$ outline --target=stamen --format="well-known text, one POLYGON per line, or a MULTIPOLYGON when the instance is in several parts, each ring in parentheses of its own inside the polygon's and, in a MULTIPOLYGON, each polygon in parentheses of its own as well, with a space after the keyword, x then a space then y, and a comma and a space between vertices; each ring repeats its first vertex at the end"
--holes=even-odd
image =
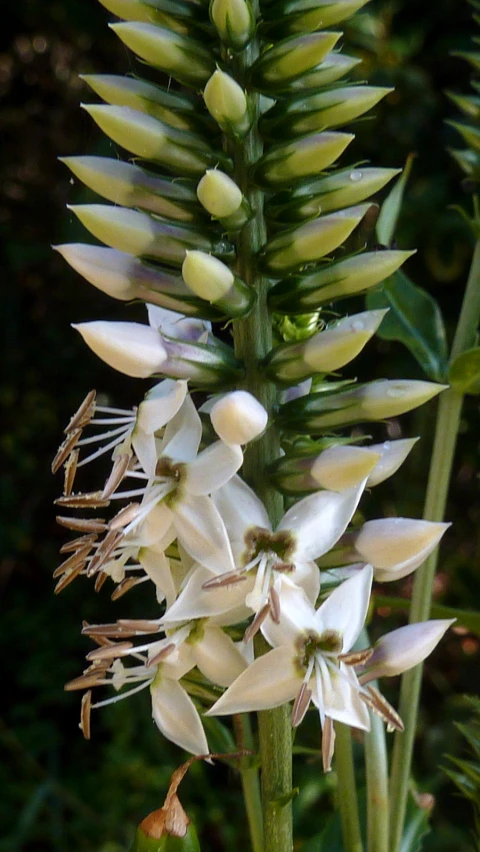
POLYGON ((139 489, 133 489, 129 491, 118 492, 112 495, 110 499, 125 499, 133 497, 143 497, 145 494, 145 488, 141 488, 139 489))
POLYGON ((135 418, 134 414, 128 415, 127 414, 123 416, 107 418, 95 418, 90 421, 89 425, 94 426, 113 425, 128 424, 134 422, 135 418))
POLYGON ((148 665, 151 666, 156 665, 160 663, 174 651, 177 647, 175 643, 171 642, 163 648, 148 661, 148 665))
POLYGON ((134 519, 136 518, 141 507, 141 503, 131 503, 119 511, 110 522, 109 526, 110 530, 114 530, 121 529, 130 523, 134 519))
POLYGON ((275 588, 272 586, 269 593, 269 599, 270 613, 271 617, 275 624, 279 624, 280 622, 281 609, 280 600, 279 596, 275 588))
POLYGON ((52 462, 51 467, 52 473, 55 474, 66 460, 77 444, 82 433, 82 429, 74 429, 73 431, 68 433, 67 436, 60 446, 52 462))
POLYGON ((312 693, 308 686, 307 682, 303 682, 297 695, 293 706, 291 723, 292 727, 296 727, 300 724, 304 717, 310 704, 312 693))
POLYGON ((366 689, 362 689, 359 693, 360 698, 387 724, 389 730, 397 730, 402 732, 404 729, 403 721, 391 705, 379 691, 370 685, 366 689))
POLYGON ((105 670, 103 668, 96 673, 84 674, 67 682, 64 686, 64 691, 74 691, 92 687, 99 685, 104 679, 105 670))
POLYGON ((78 464, 79 450, 75 449, 70 455, 65 463, 64 474, 64 496, 71 496, 72 491, 78 464))
POLYGON ((87 395, 71 419, 64 431, 65 433, 69 433, 70 431, 79 427, 83 428, 89 423, 93 416, 95 411, 96 390, 92 390, 87 395))
POLYGON ((63 575, 57 584, 54 589, 54 594, 59 594, 65 588, 81 573, 84 568, 86 564, 86 559, 79 562, 79 564, 68 572, 63 574, 63 575))
POLYGON ((118 437, 115 438, 105 446, 100 448, 96 451, 88 456, 84 458, 79 462, 78 467, 81 467, 90 462, 98 458, 122 442, 118 437))
POLYGON ((119 619, 117 623, 126 629, 134 631, 140 634, 141 633, 149 634, 158 632, 162 629, 160 625, 157 621, 151 621, 143 619, 119 619))
POLYGON ((78 445, 82 447, 93 443, 97 443, 111 437, 118 436, 130 430, 124 427, 123 425, 111 430, 90 436, 81 440, 78 445))
POLYGON ((104 572, 100 572, 97 576, 94 584, 94 588, 95 592, 99 592, 103 586, 107 579, 108 575, 104 572))
POLYGON ((91 661, 113 659, 121 656, 125 653, 129 653, 134 646, 132 642, 124 641, 125 642, 114 643, 93 650, 86 655, 86 660, 91 661))
POLYGON ((322 731, 322 760, 324 773, 331 772, 331 764, 333 756, 336 734, 331 717, 326 716, 325 719, 322 731))
POLYGON ((123 580, 116 588, 113 592, 111 596, 112 601, 118 600, 120 598, 136 585, 150 579, 147 577, 139 579, 132 577, 128 577, 123 580))
POLYGON ((355 652, 355 651, 344 654, 337 655, 337 659, 347 665, 352 666, 362 665, 369 660, 373 653, 374 648, 368 648, 355 652))
POLYGON ((102 498, 102 492, 96 491, 97 492, 83 493, 60 497, 55 500, 55 504, 71 508, 97 508, 109 506, 110 501, 102 498))
POLYGON ((98 535, 94 534, 90 534, 82 536, 64 544, 60 549, 61 554, 74 551, 90 542, 93 544, 98 539, 98 535))
POLYGON ((99 405, 97 405, 96 409, 99 413, 112 414, 124 415, 125 416, 130 415, 134 417, 136 413, 136 408, 130 409, 131 410, 111 407, 99 405))
POLYGON ((115 703, 123 699, 140 691, 145 688, 150 686, 153 682, 155 676, 151 676, 147 681, 145 681, 138 686, 131 689, 121 694, 97 703, 92 705, 91 709, 95 709, 115 703))
POLYGON ((96 553, 91 560, 87 572, 87 576, 92 576, 99 571, 101 567, 105 564, 112 554, 123 537, 122 533, 114 530, 110 530, 101 544, 99 545, 96 553))
POLYGON ((63 527, 78 532, 85 532, 100 533, 106 531, 108 527, 104 519, 94 519, 72 518, 61 516, 56 516, 56 522, 63 527))
POLYGON ((66 572, 75 570, 80 563, 85 564, 88 555, 94 543, 89 541, 87 544, 80 548, 57 567, 53 574, 53 578, 55 579, 66 572))
POLYGON ((244 642, 247 643, 255 636, 258 631, 268 615, 270 611, 270 605, 267 603, 261 608, 245 632, 243 639, 244 642))
POLYGON ((235 571, 230 571, 209 580, 202 584, 202 589, 207 590, 226 587, 228 586, 237 584, 246 580, 246 575, 235 571))
POLYGON ((85 739, 89 741, 91 734, 90 722, 91 710, 91 689, 82 697, 81 706, 81 710, 79 727, 82 732, 85 739))

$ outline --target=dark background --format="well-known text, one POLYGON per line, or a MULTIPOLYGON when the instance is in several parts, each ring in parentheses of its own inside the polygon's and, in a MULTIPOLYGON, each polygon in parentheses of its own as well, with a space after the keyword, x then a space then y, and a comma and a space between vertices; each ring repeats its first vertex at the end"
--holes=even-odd
MULTIPOLYGON (((82 619, 102 621, 124 615, 146 617, 149 604, 138 596, 112 606, 107 592, 96 597, 81 579, 56 599, 51 578, 64 534, 55 524, 52 503, 60 488, 48 471, 66 420, 92 386, 104 391, 118 406, 138 402, 138 384, 102 365, 81 343, 69 323, 98 318, 124 318, 125 307, 102 296, 70 270, 49 245, 85 239, 65 205, 91 198, 55 158, 74 153, 108 153, 112 149, 77 105, 90 99, 78 73, 126 73, 132 62, 125 49, 107 28, 108 14, 94 0, 19 0, 2 4, 0 35, 0 254, 2 345, 0 392, 2 439, 0 593, 2 597, 2 707, 0 719, 0 852, 56 850, 114 852, 127 848, 135 824, 163 800, 171 770, 182 760, 177 749, 162 739, 151 723, 148 697, 145 693, 95 714, 93 740, 86 744, 78 730, 79 696, 63 693, 63 683, 79 673, 88 644, 79 634, 82 619)), ((365 59, 358 78, 396 88, 372 119, 358 123, 350 161, 370 159, 374 165, 401 167, 410 151, 417 155, 397 235, 398 246, 420 249, 407 268, 412 278, 439 300, 451 338, 468 270, 473 240, 452 204, 472 205, 458 171, 445 149, 458 141, 443 120, 455 113, 442 90, 468 91, 469 68, 449 52, 469 47, 474 30, 468 5, 458 0, 374 0, 347 30, 347 48, 365 59)), ((414 773, 420 789, 432 792, 438 800, 425 850, 471 849, 472 814, 440 767, 446 752, 462 754, 463 745, 453 723, 469 717, 463 694, 479 692, 478 640, 457 628, 427 663, 414 773)), ((444 540, 435 599, 454 606, 479 609, 478 403, 472 396, 465 408, 447 517, 455 524, 444 540)), ((243 850, 247 844, 238 779, 232 769, 195 765, 184 785, 184 800, 202 832, 204 850, 243 850)), ((393 424, 394 431, 425 436, 400 474, 373 493, 361 507, 368 517, 392 514, 421 516, 435 405, 393 424)), ((315 849, 303 843, 318 833, 335 791, 335 776, 322 777, 318 757, 297 758, 296 782, 302 790, 296 801, 298 849, 315 849)), ((420 368, 401 345, 376 341, 355 365, 358 377, 422 377, 420 368)), ((318 721, 314 719, 302 729, 301 743, 318 749, 318 721)), ((383 608, 385 627, 403 622, 383 608)), ((384 592, 409 594, 409 580, 399 589, 386 588, 384 592)), ((397 701, 397 683, 387 686, 388 698, 397 701)), ((376 439, 385 437, 385 427, 377 427, 376 439)))

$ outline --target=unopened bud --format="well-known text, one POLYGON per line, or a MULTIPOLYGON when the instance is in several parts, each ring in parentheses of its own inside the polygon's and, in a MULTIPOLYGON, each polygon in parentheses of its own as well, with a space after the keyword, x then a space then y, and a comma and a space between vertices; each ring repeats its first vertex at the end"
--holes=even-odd
POLYGON ((434 397, 449 386, 424 381, 406 380, 378 380, 373 382, 338 390, 319 392, 281 406, 278 419, 283 427, 313 434, 317 434, 331 428, 384 419, 397 416, 418 407, 434 397))
POLYGON ((331 447, 323 451, 314 461, 311 468, 311 475, 321 488, 334 491, 342 491, 357 485, 371 473, 379 459, 379 455, 368 448, 357 447, 349 445, 331 447))
POLYGON ((269 274, 279 277, 287 272, 297 269, 306 263, 317 261, 334 250, 346 240, 365 215, 370 208, 370 203, 334 212, 326 216, 320 217, 295 228, 282 232, 267 243, 262 254, 261 263, 263 270, 269 274))
POLYGON ((249 0, 212 0, 210 7, 210 16, 223 43, 235 51, 243 50, 250 41, 255 31, 255 17, 249 0))
POLYGON ((254 176, 260 185, 273 189, 291 185, 292 181, 299 181, 304 178, 315 175, 329 166, 342 154, 353 139, 355 135, 339 132, 328 131, 323 133, 309 135, 290 143, 277 145, 260 159, 254 170, 254 176))
POLYGON ((269 356, 267 364, 267 372, 274 380, 287 383, 294 383, 317 373, 329 373, 341 368, 357 356, 378 328, 387 311, 368 311, 342 319, 332 327, 320 332, 301 342, 279 346, 269 356))
POLYGON ((211 255, 200 251, 187 251, 182 268, 183 279, 195 294, 208 302, 216 304, 231 316, 243 316, 249 312, 255 299, 255 291, 235 276, 232 272, 224 263, 211 255))
POLYGON ((411 439, 402 439, 390 441, 386 441, 380 444, 371 445, 369 449, 379 454, 379 460, 370 475, 367 481, 367 487, 372 487, 381 483, 393 475, 403 463, 419 439, 418 437, 411 439))
POLYGON ((162 367, 167 358, 167 353, 159 333, 153 328, 137 323, 96 321, 73 325, 93 352, 108 365, 125 374, 137 378, 146 378, 160 372, 162 367))
POLYGON ((432 652, 447 630, 455 622, 455 618, 448 620, 433 620, 410 624, 393 631, 381 637, 374 647, 373 654, 368 661, 366 674, 360 677, 363 684, 380 677, 398 675, 412 668, 420 663, 432 652))
POLYGON ((275 46, 268 49, 257 59, 251 70, 250 81, 254 87, 266 92, 276 92, 278 88, 282 89, 286 84, 300 77, 321 63, 326 56, 333 48, 339 40, 341 33, 329 32, 318 32, 284 40, 275 46))
POLYGON ((268 415, 262 404, 251 394, 245 391, 235 391, 224 396, 213 405, 210 412, 211 421, 217 435, 227 444, 245 445, 263 433, 267 425, 268 415))
POLYGON ((420 565, 435 548, 450 524, 405 518, 386 518, 365 522, 355 540, 355 551, 367 562, 373 565, 376 579, 381 582, 393 581, 408 575, 420 565))
POLYGON ((173 128, 157 119, 131 108, 97 104, 93 105, 82 105, 100 128, 115 142, 127 150, 143 158, 154 161, 171 170, 186 176, 198 177, 210 166, 214 166, 225 158, 212 150, 209 145, 201 136, 173 128))
POLYGON ((144 255, 179 267, 183 262, 186 250, 197 248, 228 259, 233 257, 231 244, 221 240, 215 244, 209 231, 195 227, 173 224, 135 210, 107 205, 93 204, 67 206, 94 236, 105 244, 134 255, 144 255))
POLYGON ((218 68, 211 76, 206 85, 203 94, 206 106, 210 114, 225 133, 235 140, 243 139, 248 132, 252 124, 254 116, 250 103, 244 90, 233 78, 218 68))
POLYGON ((279 0, 281 1, 267 6, 264 13, 268 24, 275 24, 275 31, 279 36, 299 33, 312 32, 330 27, 348 18, 365 5, 369 0, 330 0, 279 0))
POLYGON ((309 312, 330 302, 363 292, 379 283, 392 274, 415 252, 411 251, 386 250, 353 255, 341 261, 328 264, 316 272, 291 276, 281 281, 272 288, 269 295, 269 304, 274 311, 284 314, 309 312))
POLYGON ((215 219, 219 221, 226 231, 233 232, 240 230, 253 217, 253 211, 250 204, 234 181, 225 173, 215 168, 207 171, 197 186, 197 195, 200 202, 207 212, 215 219))
POLYGON ((325 87, 335 82, 347 74, 357 65, 362 61, 360 59, 341 53, 334 53, 328 55, 323 62, 306 74, 285 84, 284 88, 285 92, 292 93, 303 92, 325 87))
POLYGON ((212 52, 203 47, 199 41, 178 34, 167 28, 162 28, 149 23, 135 22, 111 24, 110 26, 123 43, 152 66, 175 78, 179 82, 197 89, 204 85, 214 70, 215 65, 212 52))
POLYGON ((184 2, 180 0, 174 4, 160 0, 154 4, 149 0, 100 0, 103 6, 116 16, 125 20, 155 24, 172 30, 177 33, 184 34, 188 33, 191 23, 208 23, 205 15, 200 17, 202 10, 196 3, 184 2))

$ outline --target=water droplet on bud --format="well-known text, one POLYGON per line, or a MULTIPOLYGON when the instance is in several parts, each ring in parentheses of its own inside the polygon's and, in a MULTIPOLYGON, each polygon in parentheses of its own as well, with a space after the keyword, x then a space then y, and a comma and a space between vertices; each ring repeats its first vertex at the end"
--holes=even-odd
POLYGON ((361 181, 363 177, 363 173, 359 170, 354 170, 350 173, 349 177, 352 182, 357 182, 361 181))

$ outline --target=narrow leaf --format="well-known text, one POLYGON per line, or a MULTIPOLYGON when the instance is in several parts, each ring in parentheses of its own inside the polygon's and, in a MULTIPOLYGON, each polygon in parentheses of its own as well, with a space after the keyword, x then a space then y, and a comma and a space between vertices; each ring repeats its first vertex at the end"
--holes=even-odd
POLYGON ((407 808, 405 828, 400 849, 400 852, 421 852, 423 839, 430 830, 429 821, 430 809, 420 808, 411 798, 407 808))
POLYGON ((403 172, 388 195, 382 206, 377 220, 376 231, 378 241, 383 245, 390 247, 396 228, 400 212, 406 186, 411 170, 415 154, 410 154, 407 158, 403 172))

